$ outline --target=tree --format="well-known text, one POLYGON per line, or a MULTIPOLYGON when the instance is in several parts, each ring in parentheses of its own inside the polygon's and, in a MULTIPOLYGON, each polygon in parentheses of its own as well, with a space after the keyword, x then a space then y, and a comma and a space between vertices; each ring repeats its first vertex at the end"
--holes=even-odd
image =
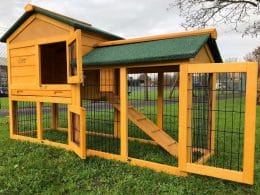
POLYGON ((256 48, 251 52, 247 54, 244 58, 247 62, 248 61, 257 62, 258 64, 258 84, 257 99, 257 104, 260 104, 260 46, 259 46, 256 48))
POLYGON ((173 0, 173 2, 169 4, 168 10, 172 9, 176 7, 179 8, 180 14, 186 21, 181 24, 185 29, 196 28, 204 28, 207 26, 214 26, 222 24, 227 24, 231 27, 233 31, 240 32, 244 35, 258 36, 260 33, 260 0, 173 0))

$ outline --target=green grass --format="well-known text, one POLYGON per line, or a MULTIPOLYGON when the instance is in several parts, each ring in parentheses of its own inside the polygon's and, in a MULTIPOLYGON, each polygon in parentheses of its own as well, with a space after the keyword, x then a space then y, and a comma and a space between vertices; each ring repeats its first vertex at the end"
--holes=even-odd
POLYGON ((1 97, 0 100, 0 109, 8 109, 9 104, 8 99, 8 97, 1 97))
MULTIPOLYGON (((8 131, 7 118, 0 118, 0 124, 2 124, 0 130, 0 194, 26 194, 43 193, 50 194, 70 193, 115 194, 121 194, 125 193, 136 194, 158 194, 162 193, 167 194, 260 194, 260 108, 258 105, 257 112, 257 119, 255 166, 255 185, 251 186, 197 175, 190 175, 187 177, 178 177, 161 173, 156 173, 152 170, 135 167, 115 161, 104 160, 96 157, 89 157, 85 160, 80 160, 74 153, 52 147, 24 142, 20 141, 10 140, 8 131)), ((163 158, 158 149, 151 147, 141 147, 135 142, 130 142, 129 153, 145 159, 162 162, 163 161, 168 164, 174 164, 174 158, 163 158)), ((51 135, 52 132, 46 132, 45 138, 63 141, 67 139, 67 137, 56 133, 51 135)), ((96 146, 103 150, 107 147, 101 143, 96 146)), ((92 142, 99 143, 98 139, 92 142)), ((232 105, 228 104, 229 108, 232 105)))

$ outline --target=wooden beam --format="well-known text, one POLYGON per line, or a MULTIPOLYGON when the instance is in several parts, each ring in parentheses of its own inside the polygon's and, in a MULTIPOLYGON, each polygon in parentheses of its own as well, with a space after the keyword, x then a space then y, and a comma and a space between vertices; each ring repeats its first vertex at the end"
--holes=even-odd
POLYGON ((243 164, 243 179, 245 183, 253 184, 254 182, 254 172, 255 140, 255 134, 256 116, 256 112, 257 80, 257 71, 258 73, 257 63, 247 63, 246 89, 245 116, 245 127, 244 140, 244 144, 243 157, 244 155, 243 164))
POLYGON ((158 75, 158 85, 157 87, 158 91, 157 108, 157 126, 162 129, 163 129, 163 93, 164 89, 163 82, 164 73, 163 72, 159 72, 158 75))
POLYGON ((52 119, 51 128, 53 129, 57 129, 58 125, 58 104, 56 103, 52 103, 51 111, 52 119))
POLYGON ((120 144, 121 148, 120 153, 122 157, 122 159, 127 159, 128 155, 128 113, 127 114, 128 108, 128 92, 127 85, 128 87, 127 80, 127 70, 125 67, 121 67, 123 68, 120 68, 120 132, 120 144))
POLYGON ((42 106, 42 102, 38 102, 36 103, 37 117, 37 139, 39 140, 43 140, 43 123, 42 118, 43 120, 42 106))
POLYGON ((166 34, 151 36, 142 37, 126 39, 122 40, 110 41, 100 43, 95 46, 98 47, 102 47, 106 46, 119 45, 133 43, 144 42, 158 40, 166 39, 183 37, 199 35, 210 34, 212 39, 217 39, 217 32, 215 28, 210 28, 212 29, 204 29, 191 31, 181 32, 166 34))
POLYGON ((186 64, 181 64, 180 66, 179 93, 179 134, 178 149, 178 153, 182 155, 178 155, 178 164, 180 168, 182 171, 186 171, 187 155, 187 140, 188 132, 187 134, 188 128, 188 65, 186 64))

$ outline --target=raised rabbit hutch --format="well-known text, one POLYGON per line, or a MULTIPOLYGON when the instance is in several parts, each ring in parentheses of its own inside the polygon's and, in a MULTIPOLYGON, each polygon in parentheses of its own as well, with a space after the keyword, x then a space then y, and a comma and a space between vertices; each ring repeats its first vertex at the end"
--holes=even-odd
POLYGON ((26 5, 26 11, 10 29, 2 36, 1 41, 8 44, 8 67, 10 115, 10 138, 61 147, 74 152, 83 160, 89 156, 95 156, 122 161, 130 164, 168 173, 185 176, 190 172, 249 184, 253 184, 254 162, 257 67, 255 63, 223 63, 216 43, 217 33, 215 29, 208 29, 128 39, 123 38, 98 29, 86 23, 31 5, 26 5))

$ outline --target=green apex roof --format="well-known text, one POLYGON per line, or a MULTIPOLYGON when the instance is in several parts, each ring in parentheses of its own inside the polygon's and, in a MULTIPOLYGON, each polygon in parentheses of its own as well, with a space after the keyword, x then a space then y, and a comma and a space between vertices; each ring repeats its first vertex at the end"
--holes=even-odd
POLYGON ((216 62, 221 62, 222 60, 217 47, 215 40, 211 39, 209 34, 207 35, 201 35, 173 38, 143 42, 133 43, 96 48, 92 51, 84 56, 83 57, 83 66, 98 65, 107 65, 126 64, 141 63, 162 61, 175 60, 181 60, 185 59, 194 58, 205 44, 208 43, 211 51, 216 62))
POLYGON ((0 42, 6 42, 7 38, 25 21, 32 15, 35 13, 38 13, 49 17, 67 24, 84 31, 88 31, 92 32, 97 33, 112 40, 114 40, 123 39, 123 38, 118 36, 104 31, 96 28, 88 24, 78 20, 76 20, 72 18, 58 14, 42 8, 32 5, 32 8, 34 8, 30 11, 26 11, 11 27, 0 39, 0 42))

